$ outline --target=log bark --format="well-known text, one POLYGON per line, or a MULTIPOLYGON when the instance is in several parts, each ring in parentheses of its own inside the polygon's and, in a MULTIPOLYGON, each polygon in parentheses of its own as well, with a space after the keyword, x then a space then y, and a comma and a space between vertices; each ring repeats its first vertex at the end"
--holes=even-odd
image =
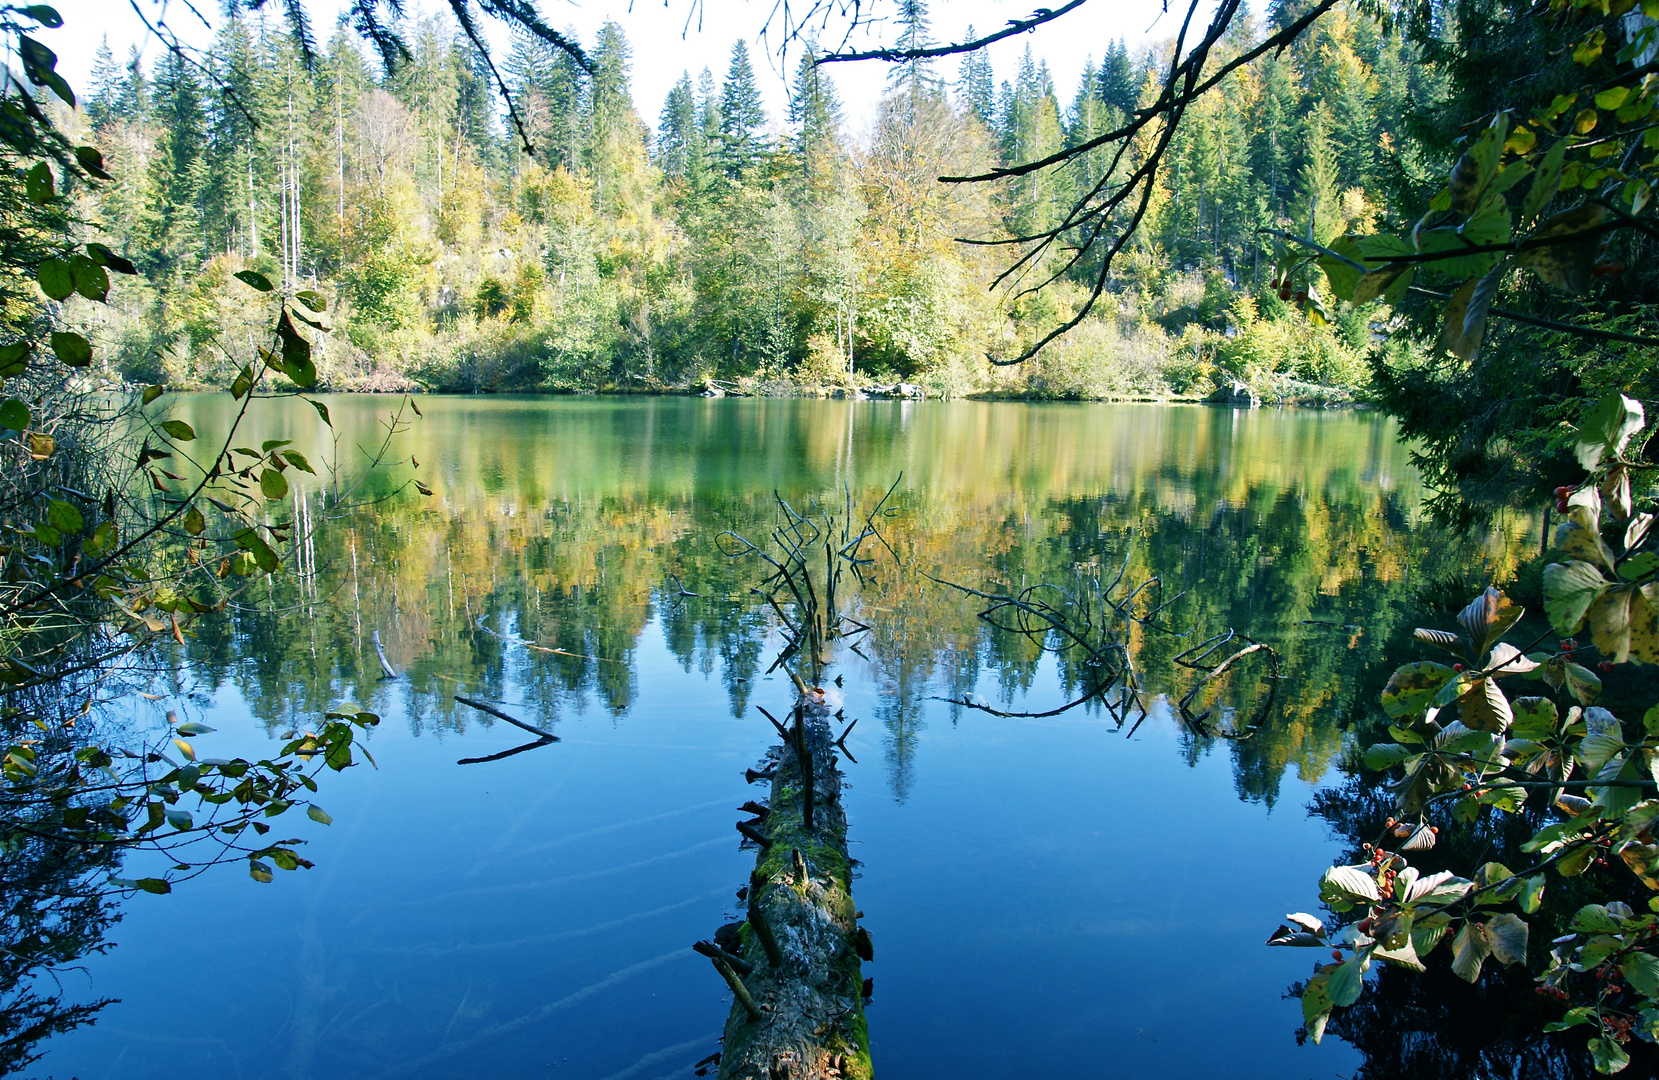
POLYGON ((749 889, 750 920, 742 927, 743 959, 755 968, 742 980, 761 1013, 757 1019, 737 1000, 726 1022, 719 1074, 720 1080, 829 1080, 844 1077, 866 1080, 872 1073, 862 995, 864 983, 859 956, 857 914, 851 895, 852 863, 847 851, 845 814, 841 801, 842 784, 827 707, 809 700, 801 703, 796 714, 801 730, 768 754, 776 763, 769 806, 762 828, 770 843, 760 851, 749 889), (776 943, 776 958, 764 946, 755 926, 764 927, 776 943), (802 774, 801 762, 809 763, 811 774, 802 774))

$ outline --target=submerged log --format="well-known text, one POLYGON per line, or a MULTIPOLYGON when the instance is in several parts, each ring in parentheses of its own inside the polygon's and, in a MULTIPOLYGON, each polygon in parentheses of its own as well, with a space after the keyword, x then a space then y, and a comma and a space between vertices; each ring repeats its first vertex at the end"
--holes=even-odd
POLYGON ((742 980, 760 1015, 755 1016, 744 1002, 735 1000, 726 1024, 719 1073, 720 1080, 805 1080, 840 1077, 869 1078, 872 1074, 864 1012, 857 913, 851 897, 852 863, 847 850, 845 813, 841 803, 842 778, 836 762, 829 710, 820 702, 799 705, 786 743, 772 751, 776 764, 768 813, 762 827, 769 842, 760 851, 748 891, 749 919, 742 929, 743 959, 755 969, 742 980))

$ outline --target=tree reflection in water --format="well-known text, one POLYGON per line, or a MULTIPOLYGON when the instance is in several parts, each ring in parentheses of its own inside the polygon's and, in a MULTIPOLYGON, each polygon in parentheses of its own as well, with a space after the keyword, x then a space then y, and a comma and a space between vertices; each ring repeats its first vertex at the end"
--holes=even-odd
MULTIPOLYGON (((889 794, 903 800, 917 772, 924 699, 993 689, 1008 704, 1037 682, 1043 653, 1029 640, 976 621, 979 602, 937 585, 919 571, 995 593, 1117 569, 1186 594, 1167 615, 1187 636, 1134 632, 1129 639, 1147 698, 1180 697, 1195 676, 1172 661, 1192 644, 1230 627, 1272 644, 1283 662, 1274 711, 1250 739, 1223 742, 1191 730, 1182 747, 1192 761, 1224 746, 1240 799, 1273 804, 1287 771, 1311 783, 1332 767, 1376 696, 1367 674, 1382 667, 1389 642, 1409 631, 1419 582, 1501 571, 1536 542, 1531 521, 1508 522, 1477 544, 1435 533, 1417 519, 1421 492, 1385 421, 1362 417, 1252 416, 1197 409, 734 401, 556 402, 431 399, 401 449, 427 464, 437 496, 403 499, 336 517, 317 535, 311 574, 284 575, 258 603, 235 607, 155 658, 185 668, 206 693, 229 685, 273 734, 346 699, 396 695, 416 731, 462 732, 480 719, 453 696, 513 700, 547 724, 597 708, 620 719, 638 698, 640 635, 655 622, 683 671, 719 672, 732 716, 748 713, 774 617, 751 595, 753 568, 723 557, 712 540, 723 529, 762 534, 775 516, 774 488, 802 508, 816 499, 872 503, 901 470, 907 477, 886 532, 899 557, 875 566, 852 614, 869 625, 866 680, 884 688, 872 721, 884 727, 889 794), (371 637, 378 630, 405 675, 382 686, 371 637)), ((99 901, 76 906, 76 881, 109 870, 96 853, 15 852, 5 866, 15 944, 44 907, 63 928, 60 965, 98 946, 114 917, 99 901)), ((1439 998, 1384 974, 1368 1025, 1340 1032, 1379 1061, 1435 1058, 1442 1040, 1490 1041, 1459 1013, 1426 1013, 1439 998)), ((97 1006, 57 1006, 43 995, 20 1005, 11 1029, 83 1021, 97 1006)), ((1221 717, 1258 701, 1260 668, 1210 692, 1202 707, 1221 717)), ((330 402, 345 443, 367 434, 374 403, 330 402)), ((202 398, 178 409, 200 431, 214 431, 224 403, 202 398)), ((1075 697, 1090 673, 1059 656, 1060 689, 1075 697)), ((335 513, 324 490, 296 491, 317 516, 335 513)), ((21 944, 6 963, 42 971, 25 957, 50 947, 21 944)), ((1354 814, 1371 812, 1358 790, 1340 796, 1354 814)))

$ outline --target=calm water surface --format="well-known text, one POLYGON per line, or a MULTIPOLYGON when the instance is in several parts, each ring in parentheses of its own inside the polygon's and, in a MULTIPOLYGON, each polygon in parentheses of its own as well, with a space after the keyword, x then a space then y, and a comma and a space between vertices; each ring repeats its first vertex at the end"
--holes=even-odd
MULTIPOLYGON (((721 529, 761 538, 775 520, 774 490, 797 506, 871 504, 900 474, 881 559, 857 602, 875 630, 860 655, 841 653, 853 756, 847 800, 860 906, 876 946, 868 1024, 881 1076, 1337 1077, 1357 1068, 1349 1046, 1298 1047, 1299 1004, 1282 996, 1309 969, 1307 954, 1260 945, 1286 907, 1304 905, 1339 845, 1304 807, 1345 749, 1345 730, 1366 707, 1353 683, 1398 626, 1418 574, 1445 574, 1483 557, 1417 528, 1421 487, 1387 421, 1369 415, 1091 405, 431 398, 398 447, 436 492, 340 513, 314 488, 296 511, 323 526, 296 574, 190 641, 164 703, 219 729, 197 743, 202 753, 256 756, 329 706, 352 699, 385 717, 369 743, 379 765, 328 777, 319 798, 334 826, 292 825, 318 866, 258 886, 233 866, 162 896, 131 900, 113 949, 64 983, 70 997, 119 997, 95 1025, 57 1039, 34 1071, 62 1078, 684 1077, 714 1049, 729 1006, 723 983, 689 946, 738 912, 734 893, 754 864, 732 828, 771 730, 753 706, 788 707, 788 682, 764 674, 775 652, 774 622, 747 596, 758 566, 720 555, 721 529), (934 699, 968 694, 1010 710, 1041 711, 1067 700, 1076 674, 975 620, 976 607, 921 572, 991 590, 1118 571, 1137 579, 1160 575, 1184 640, 1148 633, 1134 644, 1148 683, 1149 715, 1132 736, 1100 710, 1040 720, 999 718, 934 699), (1187 643, 1232 626, 1278 644, 1287 675, 1264 730, 1245 742, 1207 740, 1183 728, 1167 705, 1193 678, 1168 660, 1187 643), (456 764, 522 744, 523 733, 453 704, 456 692, 486 698, 558 733, 562 742, 486 765, 456 764), (402 677, 378 681, 374 630, 402 677)), ((393 403, 383 398, 330 398, 345 470, 393 403)), ((249 434, 321 445, 325 432, 305 406, 265 405, 249 434)), ((222 400, 199 398, 177 408, 207 438, 228 423, 222 400)), ((1262 685, 1252 677, 1224 690, 1217 710, 1252 709, 1262 685)), ((368 495, 389 493, 410 472, 407 466, 368 482, 368 495)))

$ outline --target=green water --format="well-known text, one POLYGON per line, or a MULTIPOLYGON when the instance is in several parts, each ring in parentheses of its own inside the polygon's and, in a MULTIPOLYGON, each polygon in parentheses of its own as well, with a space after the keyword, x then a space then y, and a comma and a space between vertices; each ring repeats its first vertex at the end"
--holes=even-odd
MULTIPOLYGON (((681 1076, 713 1050, 728 1006, 722 984, 688 946, 730 917, 752 861, 733 830, 745 769, 766 749, 770 729, 752 706, 788 706, 789 685, 774 674, 776 618, 751 595, 759 564, 725 556, 716 540, 725 529, 761 541, 778 521, 778 497, 805 514, 872 506, 896 480, 867 582, 851 602, 872 633, 838 660, 853 730, 847 808, 862 874, 854 893, 877 943, 869 1021, 876 1068, 884 1075, 1326 1075, 1352 1072, 1358 1055, 1341 1045, 1297 1047, 1298 1008, 1280 997, 1304 966, 1259 945, 1282 911, 1303 901, 1336 844, 1303 811, 1368 710, 1366 674, 1400 633, 1422 582, 1500 566, 1528 543, 1520 528, 1477 547, 1421 526, 1421 486, 1387 420, 1371 415, 1134 406, 663 399, 421 399, 422 417, 392 441, 397 464, 363 480, 350 506, 338 500, 396 400, 330 397, 340 478, 297 491, 293 513, 316 530, 292 572, 187 641, 170 694, 219 730, 214 753, 248 752, 349 698, 387 718, 370 742, 381 768, 334 777, 324 800, 337 824, 308 834, 317 869, 258 887, 232 872, 131 904, 115 950, 88 966, 91 993, 123 998, 97 1025, 59 1038, 41 1067, 81 1078, 171 1075, 183 1051, 197 1068, 241 1076, 681 1076), (977 700, 1006 711, 1043 711, 1074 697, 1085 673, 975 619, 978 606, 933 577, 995 591, 1117 575, 1162 582, 1169 632, 1138 629, 1131 642, 1148 711, 1138 728, 1095 708, 1042 719, 1001 718, 939 699, 977 700), (1169 709, 1196 677, 1172 659, 1190 644, 1229 629, 1273 644, 1282 674, 1259 731, 1242 741, 1206 738, 1169 709), (487 699, 560 734, 562 742, 484 766, 455 764, 522 744, 523 734, 455 704, 456 692, 487 699), (206 964, 238 989, 203 1001, 190 974, 206 964), (372 639, 377 631, 399 678, 383 681, 372 639), (1195 1029, 1195 1006, 1222 1016, 1195 1029), (418 475, 434 495, 402 487, 418 475)), ((324 462, 328 432, 304 404, 260 403, 248 438, 289 438, 324 462)), ((1255 713, 1268 685, 1255 668, 1200 699, 1224 725, 1255 713)), ((184 400, 174 412, 209 440, 229 423, 227 398, 184 400)))

